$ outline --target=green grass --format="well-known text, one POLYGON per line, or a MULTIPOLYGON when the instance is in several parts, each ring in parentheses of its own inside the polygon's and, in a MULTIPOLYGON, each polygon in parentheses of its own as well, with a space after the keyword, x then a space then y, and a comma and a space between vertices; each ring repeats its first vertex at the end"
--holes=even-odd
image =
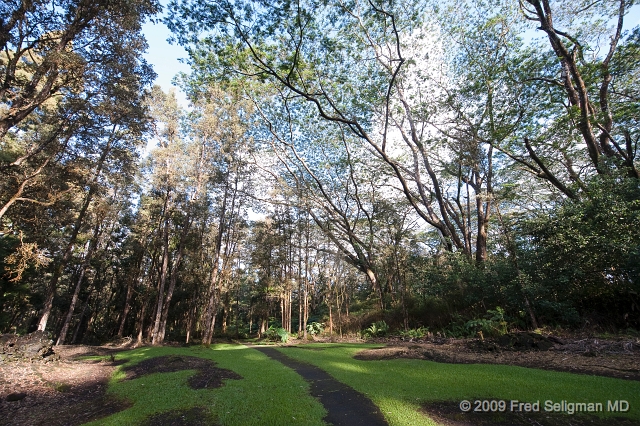
MULTIPOLYGON (((481 365, 442 364, 423 360, 400 359, 377 361, 360 361, 352 358, 359 350, 380 346, 356 344, 313 344, 313 350, 285 347, 278 349, 290 357, 313 364, 325 370, 338 380, 367 395, 381 410, 391 425, 435 425, 421 410, 421 405, 430 401, 454 401, 484 399, 518 400, 524 402, 539 401, 544 409, 544 400, 578 402, 602 402, 605 407, 608 400, 625 400, 629 402, 630 412, 614 414, 640 421, 640 383, 608 378, 497 365, 481 365)), ((158 413, 202 407, 208 410, 210 422, 223 425, 276 425, 289 424, 322 425, 325 412, 320 403, 309 395, 309 385, 292 370, 256 351, 241 345, 216 345, 211 348, 198 347, 184 348, 158 347, 138 349, 118 354, 116 358, 130 360, 122 368, 150 358, 167 355, 196 356, 213 360, 217 367, 231 370, 242 376, 242 380, 227 380, 221 388, 193 390, 186 383, 195 370, 187 370, 170 373, 155 373, 124 382, 124 372, 117 370, 110 383, 108 393, 132 401, 133 407, 90 424, 95 425, 135 425, 158 413)))
POLYGON ((144 376, 123 382, 124 374, 120 369, 115 373, 109 385, 108 393, 132 401, 133 407, 89 424, 92 425, 137 425, 154 414, 174 410, 187 410, 194 407, 204 407, 210 411, 210 422, 225 425, 281 425, 285 424, 322 425, 325 411, 321 404, 309 395, 309 385, 296 373, 259 352, 240 345, 216 345, 211 348, 178 348, 164 347, 142 348, 117 354, 117 358, 130 360, 121 367, 129 366, 150 358, 167 355, 178 355, 197 356, 215 361, 217 367, 231 370, 242 376, 242 380, 226 380, 221 388, 192 390, 187 384, 187 380, 196 371, 187 370, 171 373, 157 373, 144 376))
POLYGON ((285 354, 298 360, 308 362, 323 369, 340 381, 367 395, 382 411, 390 425, 435 425, 432 421, 419 412, 421 404, 430 401, 450 401, 494 399, 510 401, 534 402, 539 400, 543 410, 545 400, 576 402, 600 402, 605 405, 603 415, 607 415, 607 400, 628 400, 630 408, 627 413, 609 413, 612 415, 640 420, 640 382, 511 366, 476 364, 446 364, 414 359, 403 359, 372 361, 360 361, 352 358, 358 351, 367 348, 380 347, 375 345, 349 344, 314 344, 313 348, 325 348, 319 351, 288 347, 278 348, 285 354))

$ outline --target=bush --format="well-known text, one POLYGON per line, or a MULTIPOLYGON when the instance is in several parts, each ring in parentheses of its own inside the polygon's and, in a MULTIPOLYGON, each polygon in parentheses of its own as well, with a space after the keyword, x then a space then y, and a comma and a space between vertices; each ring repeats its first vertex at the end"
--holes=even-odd
POLYGON ((400 331, 400 336, 404 338, 415 339, 419 339, 425 337, 429 334, 429 331, 427 327, 420 327, 416 329, 411 329, 404 331, 400 331))
POLYGON ((482 336, 494 337, 501 336, 507 333, 507 323, 504 318, 504 310, 497 306, 495 310, 487 310, 487 314, 484 318, 476 319, 468 321, 465 325, 471 336, 472 336, 482 331, 482 336))
POLYGON ((278 341, 278 340, 282 343, 286 343, 290 336, 288 332, 282 327, 275 327, 271 325, 265 334, 266 338, 271 341, 278 341))
POLYGON ((363 331, 364 337, 378 337, 386 335, 389 330, 388 326, 384 320, 378 321, 374 323, 369 327, 363 331))
POLYGON ((322 333, 324 329, 324 323, 312 322, 308 324, 307 325, 306 329, 308 333, 312 335, 316 335, 322 333))

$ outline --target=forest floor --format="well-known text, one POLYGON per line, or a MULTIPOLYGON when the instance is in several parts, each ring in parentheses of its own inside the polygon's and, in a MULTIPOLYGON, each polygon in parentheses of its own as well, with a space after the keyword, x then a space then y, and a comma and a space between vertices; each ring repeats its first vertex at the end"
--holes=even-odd
POLYGON ((53 348, 60 357, 59 361, 41 362, 18 361, 0 364, 0 424, 18 425, 79 425, 114 413, 129 407, 130 403, 105 396, 108 382, 116 368, 123 361, 111 360, 111 356, 122 350, 111 347, 79 346, 62 346, 53 348), (105 356, 103 361, 77 359, 86 356, 105 356))
MULTIPOLYGON (((105 396, 108 382, 117 366, 126 361, 118 358, 117 353, 132 348, 108 346, 64 346, 53 348, 61 359, 49 362, 15 362, 0 364, 0 424, 23 425, 77 425, 106 416, 130 406, 128 402, 105 396), (78 358, 88 356, 101 356, 101 360, 83 360, 78 358)), ((472 339, 433 339, 413 341, 403 341, 399 339, 374 339, 373 343, 382 343, 384 347, 377 349, 366 349, 355 356, 362 360, 371 360, 405 358, 416 358, 448 363, 479 363, 502 364, 611 377, 636 381, 640 380, 640 339, 627 337, 601 338, 579 337, 558 339, 547 351, 530 348, 523 350, 501 347, 497 341, 472 339)), ((448 407, 431 407, 429 411, 447 418, 448 407)), ((160 421, 150 421, 149 425, 170 424, 160 421)), ((297 344, 301 341, 292 340, 291 344, 297 344)))

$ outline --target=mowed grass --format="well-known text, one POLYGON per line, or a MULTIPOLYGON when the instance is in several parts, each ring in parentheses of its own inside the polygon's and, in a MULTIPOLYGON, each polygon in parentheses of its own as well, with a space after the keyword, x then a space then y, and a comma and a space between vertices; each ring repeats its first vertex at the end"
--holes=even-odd
POLYGON ((322 419, 326 413, 322 405, 309 394, 309 386, 298 374, 259 352, 241 345, 216 345, 209 348, 200 347, 182 348, 161 347, 143 348, 117 354, 117 359, 129 359, 128 363, 121 366, 110 382, 108 393, 133 402, 133 407, 91 423, 91 425, 136 425, 144 423, 145 419, 156 414, 177 410, 186 410, 196 407, 203 407, 210 413, 205 423, 225 425, 325 425, 322 419), (188 378, 194 374, 196 370, 187 370, 170 373, 156 373, 125 381, 123 368, 150 358, 167 355, 195 356, 213 360, 217 367, 231 370, 242 376, 242 380, 226 380, 221 388, 192 390, 187 383, 188 378))
POLYGON ((540 411, 544 410, 545 401, 589 402, 602 403, 604 412, 599 414, 624 417, 640 420, 640 382, 511 366, 479 364, 448 364, 412 359, 403 359, 368 361, 356 360, 352 358, 359 350, 381 346, 356 344, 313 344, 306 347, 284 347, 278 349, 292 358, 318 366, 340 381, 365 394, 380 408, 390 425, 436 425, 421 412, 421 404, 431 401, 491 400, 515 400, 532 403, 540 400, 540 411), (625 413, 608 413, 607 400, 626 400, 629 404, 629 411, 625 413))

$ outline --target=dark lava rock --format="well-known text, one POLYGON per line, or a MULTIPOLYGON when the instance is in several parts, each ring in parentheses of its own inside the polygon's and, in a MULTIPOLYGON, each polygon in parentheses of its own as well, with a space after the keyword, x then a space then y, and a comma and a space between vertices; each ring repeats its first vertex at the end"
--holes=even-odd
POLYGON ((11 393, 6 397, 6 401, 12 402, 17 401, 24 399, 27 395, 26 393, 11 393))
POLYGON ((535 333, 510 333, 496 339, 496 344, 502 347, 511 348, 515 350, 537 350, 546 351, 553 347, 554 343, 546 337, 535 333))
POLYGON ((30 361, 43 360, 50 360, 52 355, 55 355, 53 348, 53 340, 48 332, 38 331, 22 336, 11 334, 5 334, 0 337, 0 362, 16 360, 26 360, 30 361))
POLYGON ((215 388, 223 385, 222 379, 229 379, 238 380, 243 378, 240 375, 230 370, 215 367, 215 363, 210 360, 202 358, 190 356, 184 356, 168 355, 145 360, 135 365, 123 368, 127 375, 127 379, 131 380, 148 374, 172 372, 192 369, 197 370, 196 374, 188 379, 189 386, 194 389, 215 388))

